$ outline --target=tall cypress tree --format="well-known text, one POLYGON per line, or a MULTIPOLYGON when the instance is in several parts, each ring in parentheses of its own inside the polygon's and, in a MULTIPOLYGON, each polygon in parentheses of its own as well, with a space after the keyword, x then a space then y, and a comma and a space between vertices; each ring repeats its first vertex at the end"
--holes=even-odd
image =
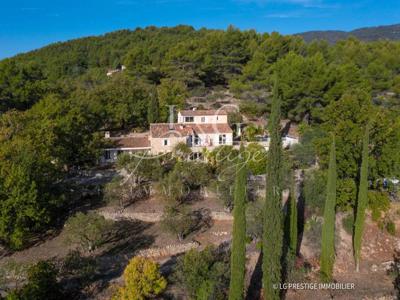
POLYGON ((327 192, 324 210, 324 221, 322 229, 321 262, 320 260, 321 270, 321 274, 324 280, 331 280, 332 276, 333 267, 335 256, 334 242, 335 236, 335 217, 336 195, 336 182, 337 178, 336 163, 336 159, 335 138, 333 137, 330 153, 329 168, 328 173, 327 192))
POLYGON ((359 264, 361 248, 362 237, 365 219, 365 211, 368 201, 368 156, 369 152, 368 148, 369 140, 369 126, 367 126, 365 132, 363 139, 362 159, 360 173, 359 189, 358 194, 357 206, 355 223, 354 230, 354 235, 353 242, 355 263, 357 273, 359 270, 359 264))
POLYGON ((150 97, 150 101, 148 102, 147 113, 147 120, 149 124, 157 122, 159 118, 159 105, 157 95, 157 90, 155 89, 154 88, 151 92, 150 97))
POLYGON ((264 210, 263 237, 263 277, 264 299, 279 299, 280 295, 280 291, 277 287, 281 280, 281 263, 283 238, 282 193, 282 150, 280 128, 280 109, 281 103, 278 93, 278 84, 275 82, 271 112, 269 123, 270 142, 268 154, 268 160, 266 174, 266 196, 264 210))
POLYGON ((297 252, 298 234, 298 214, 297 210, 296 191, 295 180, 294 171, 291 177, 290 199, 289 208, 290 219, 289 220, 289 245, 291 254, 293 257, 296 256, 297 252))
POLYGON ((245 268, 246 259, 245 255, 246 245, 246 217, 245 213, 247 196, 246 192, 247 180, 247 171, 244 159, 243 160, 244 150, 243 145, 241 145, 240 154, 237 160, 234 190, 234 206, 233 213, 234 217, 233 230, 233 236, 231 256, 231 273, 229 295, 229 300, 240 300, 244 298, 244 290, 245 268))

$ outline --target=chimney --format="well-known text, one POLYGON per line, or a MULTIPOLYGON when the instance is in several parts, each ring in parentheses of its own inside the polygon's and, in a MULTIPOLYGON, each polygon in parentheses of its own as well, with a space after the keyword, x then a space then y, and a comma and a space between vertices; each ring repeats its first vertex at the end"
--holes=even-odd
POLYGON ((110 138, 110 131, 105 131, 105 137, 106 139, 110 138))

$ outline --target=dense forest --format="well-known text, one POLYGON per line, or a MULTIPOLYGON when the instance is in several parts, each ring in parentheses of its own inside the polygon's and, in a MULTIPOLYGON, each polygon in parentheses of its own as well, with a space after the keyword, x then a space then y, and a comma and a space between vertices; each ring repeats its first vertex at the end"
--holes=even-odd
POLYGON ((350 31, 329 30, 325 31, 310 31, 297 34, 303 37, 306 42, 312 41, 316 39, 321 40, 325 40, 331 43, 335 43, 339 41, 350 37, 354 37, 363 41, 375 41, 384 39, 391 40, 400 40, 400 24, 391 25, 372 27, 361 28, 350 31))
POLYGON ((357 190, 358 167, 361 161, 363 129, 370 122, 370 186, 376 186, 382 178, 400 176, 400 42, 380 41, 366 43, 350 37, 331 46, 322 40, 306 44, 301 37, 243 31, 230 27, 226 30, 196 30, 186 25, 172 28, 149 27, 144 29, 127 30, 50 45, 44 48, 0 61, 0 239, 2 243, 16 249, 23 247, 31 237, 53 225, 68 206, 68 189, 64 180, 73 169, 95 164, 102 145, 101 130, 131 128, 145 129, 150 122, 165 121, 167 116, 166 105, 174 104, 181 108, 185 106, 185 99, 192 96, 204 96, 216 91, 228 90, 239 99, 242 113, 250 117, 268 117, 275 74, 279 83, 283 116, 301 124, 302 144, 294 153, 298 164, 307 164, 315 155, 323 169, 329 164, 330 133, 335 132, 337 149, 338 195, 337 205, 342 208, 354 207, 357 190), (127 69, 110 77, 106 76, 107 70, 123 66, 127 69))

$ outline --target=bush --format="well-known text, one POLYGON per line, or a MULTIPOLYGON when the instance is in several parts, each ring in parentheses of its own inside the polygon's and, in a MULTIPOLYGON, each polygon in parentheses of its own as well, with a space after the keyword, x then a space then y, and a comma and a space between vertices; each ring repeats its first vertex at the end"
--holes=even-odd
POLYGON ((192 299, 207 299, 220 300, 227 299, 226 291, 229 285, 229 255, 223 254, 217 254, 215 250, 211 247, 208 247, 204 250, 199 252, 193 249, 186 253, 183 257, 179 258, 173 276, 176 282, 182 286, 189 294, 192 299))
POLYGON ((387 232, 393 236, 395 236, 396 232, 396 230, 395 223, 393 221, 389 220, 386 224, 386 228, 387 232))
POLYGON ((263 229, 263 222, 260 222, 261 219, 262 221, 263 215, 264 199, 258 198, 254 200, 256 201, 248 202, 246 212, 246 224, 247 234, 253 238, 254 239, 260 238, 262 237, 263 229))
POLYGON ((244 153, 246 164, 250 172, 254 175, 259 175, 264 174, 266 173, 267 157, 267 152, 264 147, 256 143, 250 143, 246 148, 244 153))
POLYGON ((191 211, 188 207, 184 206, 174 206, 172 207, 166 207, 163 215, 161 224, 164 229, 169 232, 177 236, 179 240, 183 240, 185 238, 191 233, 205 226, 209 227, 211 223, 211 219, 209 215, 209 211, 205 210, 191 211))
POLYGON ((266 113, 267 109, 267 105, 261 103, 257 103, 253 101, 245 101, 240 103, 240 111, 243 115, 244 114, 249 117, 259 117, 266 113))
POLYGON ((342 219, 342 223, 343 227, 348 234, 351 235, 353 234, 354 220, 354 215, 355 214, 351 213, 347 215, 342 219))
POLYGON ((390 201, 388 196, 387 193, 378 191, 369 191, 368 193, 369 207, 371 210, 372 215, 372 219, 375 221, 379 221, 382 217, 382 213, 384 213, 388 211, 390 207, 390 201))
POLYGON ((86 214, 79 212, 73 217, 69 218, 65 226, 66 230, 66 242, 76 244, 80 246, 83 249, 81 250, 90 252, 94 250, 102 245, 107 241, 110 236, 112 227, 113 227, 113 222, 105 219, 104 217, 92 212, 86 214))
POLYGON ((177 236, 179 240, 183 240, 188 234, 190 234, 194 226, 194 221, 191 212, 188 208, 184 207, 166 207, 163 215, 161 224, 164 229, 169 232, 177 236))
POLYGON ((326 196, 326 183, 327 181, 325 172, 318 170, 314 170, 306 174, 304 181, 303 195, 307 209, 310 209, 313 214, 321 215, 324 209, 325 200, 326 196))
POLYGON ((8 295, 7 299, 18 300, 60 300, 64 298, 61 287, 57 281, 57 276, 58 272, 53 264, 49 262, 45 261, 41 261, 36 264, 30 267, 27 272, 28 282, 19 290, 14 291, 8 295))
POLYGON ((160 273, 158 264, 148 259, 141 257, 134 257, 125 269, 123 274, 124 282, 124 286, 118 289, 112 300, 123 300, 127 299, 138 300, 152 298, 163 293, 167 286, 167 281, 160 273))

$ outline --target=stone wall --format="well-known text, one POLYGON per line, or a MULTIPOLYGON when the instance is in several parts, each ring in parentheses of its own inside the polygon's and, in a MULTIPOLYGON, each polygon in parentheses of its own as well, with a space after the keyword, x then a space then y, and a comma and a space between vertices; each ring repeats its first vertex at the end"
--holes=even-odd
MULTIPOLYGON (((137 220, 145 222, 153 223, 160 222, 162 219, 163 213, 161 212, 148 213, 132 212, 121 210, 102 209, 97 212, 103 216, 107 219, 116 221, 125 219, 132 220, 137 220)), ((230 213, 214 211, 210 213, 210 215, 212 220, 217 221, 232 221, 233 217, 230 213)))
POLYGON ((183 253, 196 248, 200 247, 200 243, 197 242, 197 241, 193 241, 188 243, 182 244, 176 244, 168 245, 164 247, 160 247, 150 248, 144 250, 140 250, 137 254, 137 256, 152 258, 167 257, 183 253))

